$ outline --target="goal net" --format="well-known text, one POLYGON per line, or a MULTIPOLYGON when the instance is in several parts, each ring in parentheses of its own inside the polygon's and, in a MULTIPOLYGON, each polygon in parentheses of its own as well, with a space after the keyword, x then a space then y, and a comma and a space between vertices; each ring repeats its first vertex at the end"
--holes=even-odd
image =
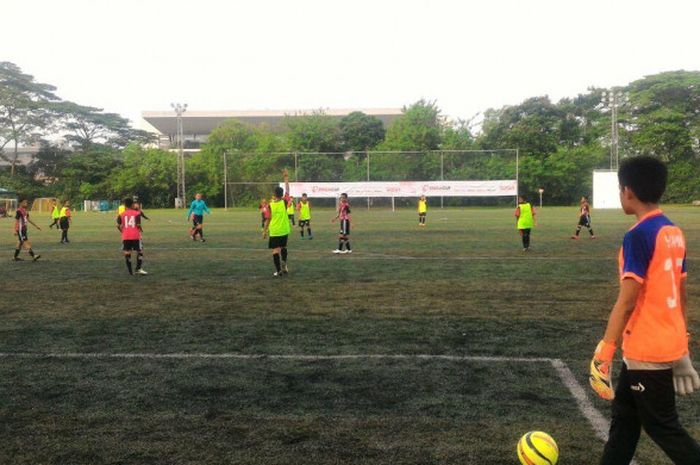
POLYGON ((247 205, 269 196, 273 188, 281 183, 280 172, 285 166, 289 169, 291 194, 298 198, 303 192, 316 201, 316 205, 334 205, 339 193, 346 192, 351 197, 367 199, 368 207, 389 207, 414 206, 416 198, 422 195, 433 198, 432 204, 444 206, 489 205, 511 205, 518 192, 518 152, 514 149, 482 150, 403 152, 383 152, 307 153, 243 154, 230 155, 226 172, 227 205, 247 205), (250 173, 257 169, 256 178, 251 179, 250 173))

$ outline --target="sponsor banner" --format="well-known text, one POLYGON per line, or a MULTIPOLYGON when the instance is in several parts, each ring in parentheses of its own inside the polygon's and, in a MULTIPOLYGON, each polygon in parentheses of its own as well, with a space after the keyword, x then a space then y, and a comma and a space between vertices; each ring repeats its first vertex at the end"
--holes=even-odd
MULTIPOLYGON (((479 197, 502 196, 517 196, 517 180, 496 180, 492 181, 469 181, 381 182, 290 182, 291 195, 299 198, 303 192, 312 198, 336 198, 342 193, 347 193, 349 197, 418 197, 422 195, 430 197, 471 196, 479 197)), ((280 184, 283 188, 285 184, 280 184)))

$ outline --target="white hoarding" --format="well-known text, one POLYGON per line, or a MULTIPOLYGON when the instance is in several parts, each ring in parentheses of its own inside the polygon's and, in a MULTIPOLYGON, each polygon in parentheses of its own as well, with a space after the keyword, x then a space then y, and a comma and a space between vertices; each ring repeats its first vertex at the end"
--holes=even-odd
POLYGON ((593 171, 593 207, 597 209, 617 209, 621 208, 619 197, 619 184, 616 171, 593 171))
POLYGON ((347 193, 349 197, 418 197, 422 195, 429 197, 469 196, 474 197, 509 196, 517 196, 517 180, 497 180, 493 181, 443 181, 372 182, 290 182, 291 195, 299 198, 303 192, 313 198, 336 198, 342 193, 347 193))

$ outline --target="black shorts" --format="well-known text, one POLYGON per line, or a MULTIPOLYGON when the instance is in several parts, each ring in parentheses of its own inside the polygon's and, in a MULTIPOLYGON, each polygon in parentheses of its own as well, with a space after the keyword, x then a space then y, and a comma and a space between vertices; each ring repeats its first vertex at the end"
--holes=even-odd
POLYGON ((288 214, 288 217, 289 219, 293 219, 295 215, 293 214, 288 214))
POLYGON ((279 236, 269 237, 269 248, 272 249, 279 248, 283 248, 287 247, 288 238, 288 234, 284 236, 279 236))
POLYGON ((308 220, 299 220, 299 224, 298 222, 299 227, 309 227, 310 225, 310 219, 306 219, 308 220))
POLYGON ((419 217, 426 217, 427 212, 426 214, 426 212, 421 212, 420 214, 419 212, 419 217))
POLYGON ((581 215, 579 221, 578 225, 582 226, 586 226, 586 227, 590 226, 591 222, 591 220, 590 215, 581 215))
POLYGON ((345 219, 340 221, 340 229, 339 234, 345 236, 350 235, 350 220, 345 219))
POLYGON ((122 250, 126 252, 129 251, 133 251, 142 252, 143 248, 141 240, 123 240, 123 248, 122 250))
POLYGON ((59 221, 60 228, 63 230, 65 230, 69 229, 69 226, 70 222, 68 218, 69 217, 62 217, 59 221))
POLYGON ((203 215, 193 215, 193 226, 196 227, 199 225, 203 224, 203 215))
POLYGON ((18 239, 20 243, 27 241, 28 241, 28 232, 26 229, 22 229, 18 231, 18 239))

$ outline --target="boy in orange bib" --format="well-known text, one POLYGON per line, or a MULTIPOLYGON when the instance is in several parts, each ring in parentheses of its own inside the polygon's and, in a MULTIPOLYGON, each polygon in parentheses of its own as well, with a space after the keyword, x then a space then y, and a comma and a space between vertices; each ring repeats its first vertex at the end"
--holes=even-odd
POLYGON ((700 447, 680 424, 675 403, 675 393, 688 394, 700 388, 700 380, 689 358, 688 345, 686 295, 686 251, 684 234, 659 210, 659 201, 666 187, 667 169, 663 163, 652 157, 637 157, 624 160, 618 172, 621 204, 625 213, 637 217, 638 222, 625 234, 619 256, 620 292, 609 318, 605 335, 598 345, 591 363, 590 385, 603 399, 612 400, 612 419, 609 436, 600 465, 628 465, 633 458, 642 427, 674 463, 680 465, 700 465, 700 447), (621 340, 623 363, 614 394, 610 378, 612 359, 621 340))

